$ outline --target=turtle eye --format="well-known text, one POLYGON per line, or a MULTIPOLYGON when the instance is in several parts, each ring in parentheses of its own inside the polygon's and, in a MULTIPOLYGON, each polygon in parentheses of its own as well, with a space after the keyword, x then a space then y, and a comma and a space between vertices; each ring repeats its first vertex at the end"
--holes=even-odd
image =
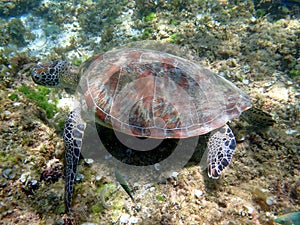
POLYGON ((39 84, 41 83, 41 79, 43 75, 44 71, 44 69, 42 68, 34 68, 32 72, 32 78, 35 83, 39 84))

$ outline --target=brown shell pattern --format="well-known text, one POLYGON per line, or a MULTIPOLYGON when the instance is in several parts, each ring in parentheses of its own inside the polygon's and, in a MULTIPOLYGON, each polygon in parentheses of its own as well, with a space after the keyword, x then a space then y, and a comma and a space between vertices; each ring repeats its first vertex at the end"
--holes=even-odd
POLYGON ((127 134, 141 137, 164 138, 185 138, 205 134, 222 126, 227 122, 240 115, 242 111, 248 109, 251 105, 249 97, 234 85, 228 81, 193 62, 170 54, 151 50, 131 49, 121 49, 94 56, 82 66, 80 86, 89 109, 95 111, 95 115, 107 126, 127 134))

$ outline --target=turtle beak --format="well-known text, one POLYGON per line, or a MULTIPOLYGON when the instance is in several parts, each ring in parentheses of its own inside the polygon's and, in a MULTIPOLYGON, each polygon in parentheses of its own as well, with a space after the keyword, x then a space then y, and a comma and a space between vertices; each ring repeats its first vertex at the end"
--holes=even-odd
POLYGON ((37 84, 49 87, 55 87, 59 85, 59 76, 57 71, 56 70, 56 66, 57 62, 52 62, 54 63, 48 63, 38 64, 37 67, 32 70, 32 74, 31 74, 33 81, 37 84))

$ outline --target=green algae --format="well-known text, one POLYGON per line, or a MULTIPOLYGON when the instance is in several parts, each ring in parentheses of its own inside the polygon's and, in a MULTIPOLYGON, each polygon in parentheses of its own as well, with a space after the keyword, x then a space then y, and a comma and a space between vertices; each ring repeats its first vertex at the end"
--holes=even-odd
POLYGON ((0 152, 0 158, 1 162, 5 162, 13 164, 13 165, 18 163, 20 160, 20 158, 18 157, 15 156, 17 155, 12 155, 5 152, 0 152))
POLYGON ((155 20, 157 18, 156 13, 152 12, 148 14, 144 17, 144 21, 147 22, 151 22, 155 20))
POLYGON ((65 212, 65 207, 63 203, 59 204, 55 209, 55 212, 57 215, 62 214, 65 212))
POLYGON ((80 58, 75 58, 72 62, 73 65, 78 66, 79 66, 88 59, 91 57, 88 55, 84 55, 80 58))
POLYGON ((256 12, 256 16, 257 18, 261 18, 261 17, 265 16, 266 13, 264 9, 257 9, 256 12))
POLYGON ((99 203, 95 203, 97 204, 91 206, 91 209, 92 213, 99 213, 103 211, 104 209, 103 205, 102 204, 98 202, 99 203))
POLYGON ((171 24, 175 26, 179 25, 180 23, 177 19, 171 18, 170 23, 171 24))
POLYGON ((143 31, 141 36, 140 37, 142 40, 151 39, 151 37, 155 32, 155 30, 151 27, 146 27, 143 31))
POLYGON ((293 69, 289 71, 289 74, 291 78, 294 78, 299 76, 300 75, 300 71, 295 69, 293 69))
POLYGON ((27 97, 37 103, 39 107, 40 107, 46 111, 46 114, 49 119, 53 118, 55 114, 58 110, 57 109, 56 103, 57 105, 57 99, 54 104, 48 102, 49 97, 50 89, 42 86, 37 86, 37 91, 34 90, 25 85, 23 85, 17 89, 21 92, 27 97))
POLYGON ((163 201, 161 202, 165 201, 165 197, 162 195, 157 195, 156 198, 158 201, 163 201))
POLYGON ((177 40, 178 33, 173 33, 175 34, 170 35, 169 40, 170 43, 176 43, 176 38, 177 40))
POLYGON ((19 96, 16 92, 11 94, 7 97, 11 100, 14 101, 15 101, 19 99, 19 96))

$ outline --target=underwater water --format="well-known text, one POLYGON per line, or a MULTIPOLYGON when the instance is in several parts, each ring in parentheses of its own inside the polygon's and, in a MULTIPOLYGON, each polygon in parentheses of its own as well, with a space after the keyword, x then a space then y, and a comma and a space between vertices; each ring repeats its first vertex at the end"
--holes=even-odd
MULTIPOLYGON (((300 1, 265 1, 187 0, 148 0, 124 1, 80 0, 66 1, 62 0, 16 1, 1 0, 0 5, 0 68, 1 72, 0 87, 0 218, 1 224, 207 224, 300 224, 300 157, 299 153, 300 141, 299 99, 300 95, 300 1), (152 49, 177 55, 199 64, 231 82, 250 97, 253 106, 265 112, 267 116, 260 114, 261 121, 254 124, 238 116, 227 122, 235 136, 236 146, 231 161, 218 179, 210 179, 207 174, 207 143, 210 135, 195 136, 196 139, 154 140, 142 138, 132 140, 128 137, 119 136, 110 129, 101 127, 87 127, 74 188, 70 214, 66 214, 64 199, 65 174, 64 169, 65 162, 63 132, 66 117, 75 104, 76 95, 61 88, 50 88, 35 84, 30 75, 39 62, 65 60, 76 66, 81 66, 80 76, 86 67, 85 61, 93 55, 126 46, 152 49), (133 142, 143 147, 142 151, 132 146, 133 142), (274 122, 264 126, 270 115, 274 122)), ((221 106, 213 104, 212 93, 226 93, 224 84, 208 88, 204 82, 200 87, 206 88, 203 96, 208 97, 204 104, 205 123, 211 118, 211 114, 221 106)), ((171 69, 164 61, 154 67, 158 71, 168 71, 170 76, 180 74, 178 83, 191 82, 188 78, 182 79, 185 70, 192 74, 195 69, 187 64, 180 68, 188 68, 179 73, 180 66, 171 69)), ((187 97, 177 89, 168 95, 173 99, 184 96, 189 100, 191 92, 187 97)), ((146 75, 154 71, 138 67, 146 75)), ((223 101, 231 101, 230 97, 224 94, 223 101)), ((40 68, 37 72, 41 74, 46 71, 40 68)), ((108 72, 114 69, 104 65, 108 72)))

